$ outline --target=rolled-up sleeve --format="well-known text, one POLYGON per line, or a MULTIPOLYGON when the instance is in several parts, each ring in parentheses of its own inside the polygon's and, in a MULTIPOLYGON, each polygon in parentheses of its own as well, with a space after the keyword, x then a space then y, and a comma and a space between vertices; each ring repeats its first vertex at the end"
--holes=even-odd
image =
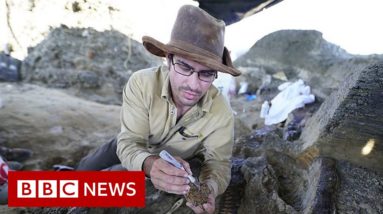
POLYGON ((147 157, 151 155, 147 150, 146 145, 148 141, 149 126, 148 117, 148 109, 145 100, 144 93, 140 86, 142 84, 137 76, 133 74, 124 88, 123 93, 123 100, 120 119, 121 125, 121 130, 118 136, 117 149, 117 154, 123 166, 129 170, 142 170, 142 164, 147 157))
POLYGON ((231 178, 231 159, 234 140, 234 118, 232 114, 223 122, 222 126, 218 128, 213 132, 204 140, 203 145, 203 150, 204 162, 201 169, 200 177, 201 181, 207 184, 214 192, 215 196, 222 194, 228 186, 231 178))

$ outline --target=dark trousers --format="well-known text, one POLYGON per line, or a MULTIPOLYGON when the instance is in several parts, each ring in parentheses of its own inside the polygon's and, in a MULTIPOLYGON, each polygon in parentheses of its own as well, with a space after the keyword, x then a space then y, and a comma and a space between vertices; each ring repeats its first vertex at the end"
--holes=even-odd
POLYGON ((126 170, 123 166, 122 168, 121 162, 118 157, 116 153, 117 147, 117 138, 113 138, 110 142, 104 144, 96 149, 93 153, 89 153, 88 155, 81 159, 81 160, 76 169, 77 170, 83 171, 90 170, 99 171, 97 170, 113 171, 126 170))
MULTIPOLYGON (((82 158, 79 164, 75 170, 85 171, 90 170, 97 171, 101 170, 108 171, 113 171, 128 170, 122 166, 121 162, 116 153, 117 147, 117 138, 113 138, 110 142, 106 143, 99 147, 93 152, 82 158)), ((193 157, 192 159, 188 160, 194 175, 199 175, 199 170, 202 164, 202 157, 193 157)))

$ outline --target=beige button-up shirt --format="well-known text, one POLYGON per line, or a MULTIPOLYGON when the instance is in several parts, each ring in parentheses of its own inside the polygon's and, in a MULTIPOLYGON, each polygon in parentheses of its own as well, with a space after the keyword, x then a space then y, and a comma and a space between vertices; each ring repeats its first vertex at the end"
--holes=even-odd
POLYGON ((157 154, 164 149, 175 156, 179 156, 184 159, 189 159, 197 155, 202 156, 204 160, 199 178, 201 182, 207 183, 213 190, 216 196, 224 192, 230 182, 231 167, 230 160, 234 138, 234 120, 232 111, 230 106, 221 93, 212 85, 203 98, 177 121, 177 109, 171 98, 168 70, 167 66, 139 70, 131 76, 123 92, 123 101, 121 113, 121 131, 118 137, 117 154, 121 161, 123 166, 129 170, 142 170, 143 161, 150 155, 157 154))

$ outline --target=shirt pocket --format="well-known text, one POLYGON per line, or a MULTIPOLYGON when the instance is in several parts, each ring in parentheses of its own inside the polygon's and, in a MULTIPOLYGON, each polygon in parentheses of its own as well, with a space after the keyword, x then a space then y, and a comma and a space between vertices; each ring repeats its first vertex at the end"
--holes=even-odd
POLYGON ((202 133, 194 130, 194 131, 190 129, 189 129, 186 127, 181 127, 178 131, 179 136, 180 134, 181 139, 185 141, 188 140, 193 140, 202 139, 202 133))
POLYGON ((167 143, 167 145, 186 145, 197 144, 201 143, 203 139, 203 135, 200 129, 194 129, 186 127, 181 127, 175 134, 167 143))
POLYGON ((184 128, 177 131, 177 133, 161 148, 166 150, 172 154, 179 156, 185 159, 192 157, 197 150, 201 145, 202 140, 203 140, 201 132, 195 131, 191 131, 193 130, 186 128, 184 128))
POLYGON ((200 145, 202 140, 200 132, 192 132, 186 128, 181 127, 167 142, 155 143, 150 143, 147 148, 151 153, 158 153, 162 150, 166 150, 171 154, 179 156, 183 158, 186 158, 193 154, 200 145))

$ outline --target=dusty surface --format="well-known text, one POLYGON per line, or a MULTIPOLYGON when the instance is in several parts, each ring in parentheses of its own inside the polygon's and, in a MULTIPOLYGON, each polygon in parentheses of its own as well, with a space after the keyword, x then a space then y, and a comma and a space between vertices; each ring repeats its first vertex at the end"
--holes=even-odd
POLYGON ((89 100, 107 104, 121 104, 122 90, 130 76, 135 71, 146 68, 161 65, 162 61, 145 50, 143 46, 136 41, 117 31, 113 30, 100 32, 90 28, 69 28, 63 26, 53 29, 43 41, 33 48, 30 48, 29 53, 23 62, 21 73, 23 82, 32 83, 54 88, 64 88, 67 93, 89 100))
MULTIPOLYGON (((91 0, 55 0, 51 1, 39 0, 23 1, 25 0, 3 0, 0 7, 4 20, 0 19, 1 24, 7 25, 3 28, 7 36, 0 37, 0 45, 6 42, 10 42, 15 52, 15 56, 20 59, 24 59, 28 55, 27 48, 35 46, 48 36, 49 32, 54 29, 64 25, 70 28, 91 28, 101 32, 111 30, 115 30, 123 34, 131 37, 140 42, 144 32, 151 30, 147 28, 164 27, 168 27, 157 20, 165 20, 160 17, 155 20, 153 18, 142 20, 143 12, 164 5, 151 0, 131 1, 119 0, 113 1, 91 0), (146 7, 149 4, 156 5, 151 8, 146 7), (155 22, 158 26, 153 26, 150 21, 155 22)), ((168 2, 166 6, 169 8, 175 8, 174 5, 193 4, 193 0, 178 0, 168 2)))
POLYGON ((341 182, 339 184, 339 189, 337 193, 337 197, 336 206, 339 213, 369 213, 374 214, 383 213, 383 173, 381 173, 358 166, 346 161, 338 161, 337 166, 341 182))
POLYGON ((195 206, 200 206, 208 202, 208 197, 210 193, 210 191, 209 187, 205 184, 201 184, 200 189, 193 185, 190 185, 191 189, 190 190, 185 196, 186 200, 191 203, 195 206))
MULTIPOLYGON (((295 80, 299 78, 305 81, 312 89, 316 96, 325 99, 340 86, 338 85, 343 82, 345 76, 353 72, 358 71, 371 64, 376 63, 383 59, 383 55, 371 55, 367 56, 351 55, 335 44, 330 43, 323 39, 321 32, 315 31, 287 30, 282 30, 270 34, 259 40, 247 53, 240 57, 234 62, 236 66, 245 68, 245 75, 238 78, 240 80, 245 80, 253 76, 257 77, 258 81, 263 78, 258 73, 264 73, 270 76, 273 80, 271 84, 277 79, 277 74, 281 72, 286 76, 287 80, 295 80), (246 72, 246 70, 252 70, 258 72, 246 72)), ((257 85, 253 85, 252 88, 257 87, 257 85)))
POLYGON ((34 153, 33 157, 26 162, 26 169, 52 169, 53 164, 64 164, 74 166, 91 149, 107 141, 118 133, 119 125, 119 118, 120 106, 98 104, 74 97, 55 89, 48 89, 34 85, 26 84, 20 84, 0 83, 0 95, 4 106, 0 110, 1 125, 0 126, 0 143, 11 148, 18 147, 31 149, 34 153))
POLYGON ((383 138, 382 134, 383 126, 383 119, 379 116, 383 114, 383 101, 382 97, 383 91, 383 62, 358 71, 346 78, 337 92, 332 94, 323 104, 316 114, 311 118, 302 134, 302 140, 304 143, 304 148, 308 148, 313 145, 319 148, 322 155, 332 157, 341 160, 345 160, 367 168, 379 171, 383 171, 382 160, 383 162, 383 138))

